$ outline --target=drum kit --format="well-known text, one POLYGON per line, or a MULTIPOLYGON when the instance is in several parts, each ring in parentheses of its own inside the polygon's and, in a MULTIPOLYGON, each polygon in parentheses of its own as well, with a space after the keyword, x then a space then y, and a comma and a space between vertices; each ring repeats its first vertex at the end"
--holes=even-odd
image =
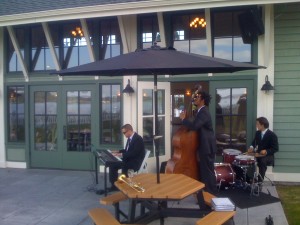
POLYGON ((262 157, 262 155, 255 153, 243 153, 239 150, 233 149, 223 149, 223 163, 215 163, 215 174, 217 182, 218 188, 224 188, 226 189, 230 187, 236 188, 251 189, 251 195, 259 195, 259 189, 255 182, 260 175, 257 171, 257 164, 256 157, 262 157))

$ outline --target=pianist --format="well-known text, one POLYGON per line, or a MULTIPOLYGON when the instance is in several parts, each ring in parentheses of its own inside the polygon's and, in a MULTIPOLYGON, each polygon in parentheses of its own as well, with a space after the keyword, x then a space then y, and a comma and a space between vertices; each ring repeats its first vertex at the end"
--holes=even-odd
POLYGON ((111 184, 111 188, 108 190, 110 191, 118 190, 117 189, 114 184, 118 177, 118 170, 122 168, 122 173, 127 175, 128 168, 129 169, 133 169, 134 171, 138 171, 144 158, 145 154, 145 150, 143 138, 135 132, 134 132, 132 127, 130 124, 126 124, 121 127, 121 131, 127 139, 126 143, 125 148, 118 151, 114 151, 115 154, 121 154, 121 157, 123 161, 123 165, 113 165, 109 167, 109 179, 111 184))

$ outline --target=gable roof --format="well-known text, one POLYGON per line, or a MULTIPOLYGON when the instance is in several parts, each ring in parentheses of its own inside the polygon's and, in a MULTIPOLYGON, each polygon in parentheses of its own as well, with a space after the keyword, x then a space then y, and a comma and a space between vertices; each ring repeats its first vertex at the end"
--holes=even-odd
POLYGON ((113 4, 144 1, 146 0, 62 0, 7 0, 1 0, 0 3, 1 7, 0 8, 0 16, 28 13, 46 11, 59 9, 74 8, 88 6, 92 6, 109 4, 113 4))
POLYGON ((41 23, 45 22, 66 20, 95 18, 115 16, 132 15, 136 15, 146 13, 151 13, 176 11, 222 7, 241 6, 253 5, 276 4, 294 2, 300 2, 300 0, 245 0, 241 1, 233 0, 0 0, 0 27, 24 24, 41 23))

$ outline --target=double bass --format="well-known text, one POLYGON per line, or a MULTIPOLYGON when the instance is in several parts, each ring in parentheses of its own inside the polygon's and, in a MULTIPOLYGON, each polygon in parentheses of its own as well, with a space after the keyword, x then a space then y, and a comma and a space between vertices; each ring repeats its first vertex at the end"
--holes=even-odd
MULTIPOLYGON (((171 158, 167 162, 165 170, 165 173, 171 173, 184 174, 199 181, 199 162, 197 154, 198 140, 197 136, 197 132, 193 130, 189 130, 186 126, 181 125, 179 129, 173 135, 171 143, 173 148, 173 154, 171 158)), ((192 114, 191 105, 189 108, 190 115, 192 114)))

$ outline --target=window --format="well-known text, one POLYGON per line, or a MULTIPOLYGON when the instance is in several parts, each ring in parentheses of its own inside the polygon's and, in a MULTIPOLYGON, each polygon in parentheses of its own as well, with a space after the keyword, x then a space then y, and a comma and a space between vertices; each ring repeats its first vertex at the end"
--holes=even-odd
POLYGON ((142 41, 142 48, 149 48, 155 44, 153 43, 158 43, 158 46, 160 41, 160 36, 157 17, 156 15, 151 16, 147 15, 148 16, 141 17, 141 22, 140 20, 141 25, 142 41))
POLYGON ((99 56, 100 60, 109 58, 120 55, 121 53, 121 37, 117 19, 112 19, 110 20, 104 20, 100 22, 100 43, 99 56))
POLYGON ((67 151, 91 151, 91 106, 92 104, 91 99, 92 95, 91 91, 67 91, 67 118, 68 144, 67 151))
POLYGON ((42 26, 36 26, 31 28, 31 65, 32 71, 33 71, 54 70, 55 68, 52 56, 51 55, 50 50, 47 43, 42 26))
POLYGON ((212 24, 213 46, 213 55, 214 57, 243 62, 251 62, 251 44, 244 44, 243 41, 239 24, 238 16, 244 11, 217 11, 212 13, 212 24))
POLYGON ((64 61, 63 68, 68 68, 84 64, 91 62, 90 59, 87 47, 87 44, 83 33, 82 28, 79 22, 72 22, 74 23, 64 24, 63 27, 63 43, 64 57, 64 61))
POLYGON ((121 94, 120 85, 108 84, 106 85, 102 85, 100 89, 101 90, 100 94, 101 98, 100 107, 101 107, 100 112, 102 113, 100 117, 100 140, 101 144, 121 144, 122 136, 120 135, 121 123, 121 94))
POLYGON ((9 136, 8 137, 8 141, 15 142, 24 142, 25 140, 25 134, 24 105, 25 107, 24 101, 25 103, 24 87, 20 86, 11 86, 7 88, 8 104, 8 132, 9 136))
POLYGON ((216 125, 216 129, 215 129, 217 141, 217 145, 219 149, 228 148, 238 149, 242 151, 246 150, 246 142, 247 120, 247 108, 248 104, 247 99, 247 88, 241 88, 224 88, 216 89, 216 119, 215 117, 216 125))
MULTIPOLYGON (((16 52, 12 43, 11 39, 9 37, 8 46, 8 72, 17 72, 22 71, 22 67, 16 52)), ((25 33, 24 28, 16 28, 14 29, 17 41, 19 45, 21 55, 24 59, 24 51, 25 37, 25 33)))
MULTIPOLYGON (((91 61, 87 44, 80 21, 76 20, 77 21, 69 21, 49 23, 49 29, 54 48, 60 64, 62 68, 68 68, 92 62, 91 61)), ((15 35, 23 58, 27 68, 31 71, 40 71, 55 70, 55 64, 43 29, 41 25, 33 24, 35 25, 27 25, 22 27, 14 28, 15 35), (25 43, 28 43, 25 48, 25 43)), ((105 59, 120 55, 122 51, 121 38, 120 32, 117 19, 105 19, 101 20, 91 19, 87 21, 91 44, 94 49, 96 59, 105 59)), ((22 71, 22 66, 13 45, 10 37, 8 37, 7 64, 8 72, 18 72, 22 71)))
POLYGON ((57 151, 57 103, 57 91, 38 91, 34 93, 34 150, 39 151, 57 151))
POLYGON ((175 15, 172 18, 172 23, 171 21, 172 26, 173 36, 173 45, 175 49, 182 51, 204 55, 207 55, 208 52, 206 36, 206 24, 204 12, 197 13, 191 13, 187 14, 175 15))

